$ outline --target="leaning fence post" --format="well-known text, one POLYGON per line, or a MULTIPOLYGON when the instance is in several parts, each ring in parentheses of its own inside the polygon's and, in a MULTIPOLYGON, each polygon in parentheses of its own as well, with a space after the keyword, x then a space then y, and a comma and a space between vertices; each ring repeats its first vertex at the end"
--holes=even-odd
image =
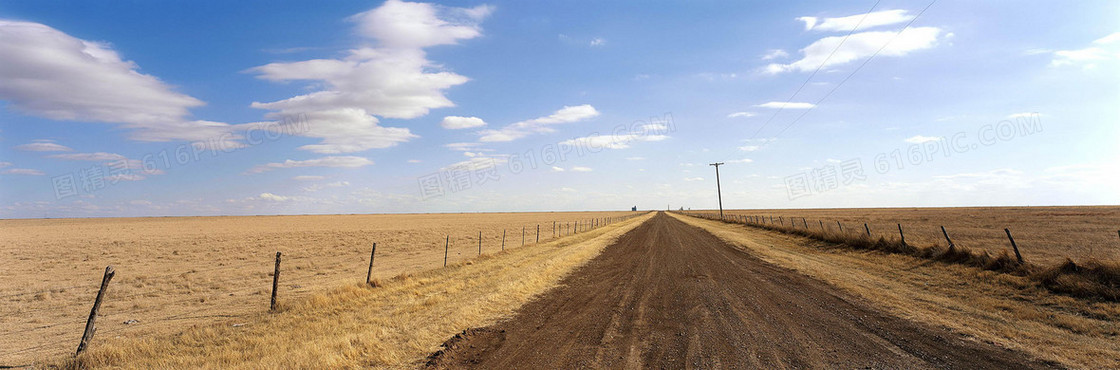
POLYGON ((276 252, 274 272, 274 277, 272 287, 272 291, 270 303, 270 311, 276 311, 277 296, 278 284, 280 271, 281 257, 281 252, 276 252))
POLYGON ((840 232, 843 232, 843 228, 841 223, 838 220, 837 222, 840 232))
POLYGON ((818 219, 818 221, 823 232, 825 229, 823 225, 823 221, 822 221, 818 219))
POLYGON ((449 235, 447 235, 445 241, 445 250, 444 267, 446 267, 448 259, 449 239, 449 235))
POLYGON ((110 281, 115 275, 115 271, 111 265, 106 268, 99 290, 87 321, 85 329, 79 345, 76 351, 75 355, 81 354, 90 344, 96 331, 95 321, 106 290, 110 281))
POLYGON ((868 226, 867 223, 864 223, 866 233, 869 238, 871 237, 871 234, 868 226))
POLYGON ((804 227, 805 227, 807 231, 808 229, 808 227, 806 219, 803 216, 802 218, 804 227))
POLYGON ((1024 261, 1017 246, 1009 230, 1010 229, 1005 228, 1005 231, 1013 248, 1015 254, 1018 262, 1021 265, 1024 261))
POLYGON ((948 243, 949 247, 953 249, 954 245, 947 234, 947 233, 944 227, 942 226, 941 225, 941 230, 948 243))
POLYGON ((904 245, 906 245, 903 230, 900 223, 898 223, 898 231, 899 229, 901 243, 904 245))
POLYGON ((367 279, 366 281, 367 285, 372 285, 372 270, 374 262, 375 255, 376 249, 376 242, 374 242, 372 248, 369 266, 367 273, 367 279))

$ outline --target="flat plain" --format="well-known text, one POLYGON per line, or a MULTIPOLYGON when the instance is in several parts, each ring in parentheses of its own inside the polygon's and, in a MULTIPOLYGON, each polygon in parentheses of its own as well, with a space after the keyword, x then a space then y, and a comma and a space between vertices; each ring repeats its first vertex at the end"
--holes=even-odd
POLYGON ((282 303, 345 284, 364 281, 372 243, 379 243, 373 277, 380 279, 442 267, 446 237, 450 236, 448 264, 463 262, 478 255, 480 231, 482 254, 497 252, 504 246, 508 249, 535 243, 538 224, 541 242, 573 233, 578 222, 582 230, 603 219, 637 214, 630 212, 550 212, 546 213, 494 213, 200 217, 0 220, 0 365, 24 364, 34 359, 62 355, 75 350, 106 265, 113 265, 116 271, 98 318, 98 339, 148 337, 177 332, 186 327, 220 321, 235 321, 268 309, 275 252, 283 252, 279 297, 282 303))

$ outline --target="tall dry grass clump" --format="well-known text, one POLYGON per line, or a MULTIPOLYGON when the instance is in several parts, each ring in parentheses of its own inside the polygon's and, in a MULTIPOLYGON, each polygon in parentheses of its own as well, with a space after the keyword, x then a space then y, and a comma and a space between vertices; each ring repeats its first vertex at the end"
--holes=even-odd
MULTIPOLYGON (((833 230, 814 230, 792 226, 736 221, 732 219, 723 219, 725 223, 743 224, 752 227, 805 237, 829 243, 836 247, 864 250, 873 250, 886 253, 907 255, 946 263, 970 266, 986 270, 1026 277, 1052 292, 1087 299, 1097 299, 1120 303, 1120 264, 1090 258, 1079 264, 1067 258, 1063 263, 1047 266, 1030 263, 1020 263, 1005 250, 994 256, 986 251, 976 251, 955 244, 943 245, 915 246, 898 240, 881 238, 874 239, 863 233, 842 232, 833 230)), ((720 221, 718 216, 707 214, 687 214, 691 216, 720 221)))

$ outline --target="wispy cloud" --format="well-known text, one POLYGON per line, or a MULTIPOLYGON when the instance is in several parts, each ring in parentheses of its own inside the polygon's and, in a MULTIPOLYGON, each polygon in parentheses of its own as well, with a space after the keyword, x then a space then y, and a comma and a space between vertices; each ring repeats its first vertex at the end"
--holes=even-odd
POLYGON ((577 122, 596 117, 600 114, 594 107, 588 104, 574 106, 566 106, 547 116, 532 119, 518 122, 508 125, 498 130, 484 130, 480 132, 480 142, 508 142, 528 136, 534 133, 542 133, 555 132, 551 125, 577 122))
POLYGON ((595 148, 618 149, 624 149, 629 148, 631 143, 636 142, 650 142, 661 141, 669 138, 669 136, 663 135, 647 135, 625 134, 617 135, 595 135, 577 138, 563 141, 561 144, 576 147, 595 148))
POLYGON ((906 142, 913 144, 920 144, 928 142, 938 141, 942 139, 940 137, 924 136, 920 135, 916 135, 903 140, 906 142))
POLYGON ((756 105, 756 107, 764 108, 781 109, 808 109, 816 107, 814 104, 805 102, 768 102, 766 103, 756 105))
POLYGON ((3 174, 17 175, 40 176, 46 175, 45 173, 39 170, 34 169, 18 168, 12 168, 2 171, 3 174))
POLYGON ((876 55, 882 57, 901 57, 915 51, 933 48, 942 36, 942 29, 935 27, 912 27, 899 33, 892 31, 881 31, 861 32, 846 36, 833 36, 821 38, 801 50, 802 56, 799 60, 786 64, 770 64, 765 68, 765 72, 773 74, 792 71, 805 72, 844 64, 876 55))
POLYGON ((320 158, 298 161, 289 159, 283 162, 271 163, 256 166, 247 171, 247 173, 262 173, 276 169, 289 168, 312 167, 353 168, 366 166, 375 164, 374 162, 364 157, 348 156, 329 156, 320 158))
POLYGON ((842 17, 830 18, 823 18, 808 16, 796 18, 796 19, 805 23, 805 30, 822 31, 846 32, 852 30, 858 25, 864 29, 907 22, 915 18, 913 15, 909 15, 906 10, 884 10, 864 14, 860 14, 842 17))
POLYGON ((73 151, 73 149, 56 143, 52 140, 35 140, 34 142, 26 144, 19 145, 13 148, 21 151, 44 152, 64 152, 73 151))
POLYGON ((729 118, 743 118, 752 117, 756 115, 755 113, 751 112, 734 112, 736 113, 732 113, 727 116, 729 118))
POLYGON ((785 50, 779 49, 774 49, 769 51, 761 57, 762 60, 770 60, 784 58, 790 56, 785 50))
POLYGON ((1098 63, 1114 60, 1120 60, 1120 32, 1116 32, 1093 41, 1091 46, 1081 49, 1053 51, 1053 58, 1050 64, 1051 67, 1075 66, 1079 66, 1085 69, 1092 69, 1097 67, 1098 63))

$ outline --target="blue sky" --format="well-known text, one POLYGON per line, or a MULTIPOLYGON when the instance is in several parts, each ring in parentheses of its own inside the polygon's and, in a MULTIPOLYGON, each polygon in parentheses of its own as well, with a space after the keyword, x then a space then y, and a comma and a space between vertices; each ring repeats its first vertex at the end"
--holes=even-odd
POLYGON ((51 217, 582 210, 716 207, 714 163, 718 161, 726 208, 764 208, 1118 204, 1120 174, 1120 4, 1113 2, 945 2, 815 2, 772 4, 745 2, 450 2, 446 3, 376 2, 116 2, 110 3, 0 2, 0 218, 51 217))

